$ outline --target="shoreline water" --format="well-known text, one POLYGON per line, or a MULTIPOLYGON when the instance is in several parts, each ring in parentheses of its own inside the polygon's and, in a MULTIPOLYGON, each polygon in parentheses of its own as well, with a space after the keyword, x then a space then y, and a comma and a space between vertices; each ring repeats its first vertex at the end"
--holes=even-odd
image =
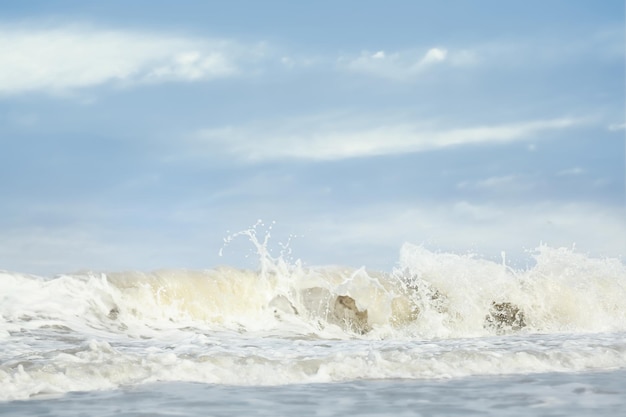
MULTIPOLYGON (((614 376, 623 377, 626 366, 626 266, 615 259, 596 259, 568 250, 543 247, 532 268, 517 271, 505 265, 466 255, 431 252, 415 245, 404 245, 398 267, 388 273, 333 266, 310 268, 271 257, 261 250, 258 271, 225 267, 201 271, 173 270, 102 273, 88 272, 48 278, 0 272, 0 408, 9 411, 24 400, 36 409, 51 407, 60 415, 57 405, 75 401, 76 408, 92 406, 112 415, 108 398, 134 402, 152 399, 146 413, 157 416, 170 392, 183 392, 177 410, 205 403, 205 395, 231 395, 229 402, 234 408, 239 400, 249 401, 247 410, 231 409, 231 414, 261 412, 251 405, 258 401, 272 408, 254 393, 264 391, 270 396, 299 395, 325 403, 318 391, 324 388, 341 403, 344 394, 355 403, 364 401, 358 393, 371 397, 392 386, 386 395, 411 403, 410 391, 427 387, 424 401, 440 404, 438 387, 459 388, 461 393, 475 391, 476 398, 490 398, 491 391, 503 389, 527 407, 555 386, 553 402, 559 405, 576 393, 592 402, 609 392, 624 392, 614 386, 614 376), (588 381, 562 391, 566 379, 575 381, 582 375, 588 381), (531 390, 536 377, 541 390, 531 390)), ((498 397, 488 404, 489 413, 507 399, 498 397)), ((335 409, 326 409, 325 414, 334 416, 335 409)), ((81 412, 94 415, 88 407, 81 412)))
POLYGON ((454 415, 513 416, 533 414, 547 416, 581 416, 618 415, 626 405, 626 388, 623 383, 626 376, 626 368, 611 371, 568 373, 545 373, 508 376, 472 376, 463 378, 411 380, 406 379, 354 381, 338 383, 296 384, 268 387, 250 387, 178 382, 161 382, 138 386, 123 387, 112 391, 72 392, 58 398, 37 399, 0 403, 0 414, 7 416, 80 416, 85 414, 103 416, 163 416, 168 415, 211 416, 277 416, 298 415, 302 416, 391 415, 415 416, 428 415, 454 415))

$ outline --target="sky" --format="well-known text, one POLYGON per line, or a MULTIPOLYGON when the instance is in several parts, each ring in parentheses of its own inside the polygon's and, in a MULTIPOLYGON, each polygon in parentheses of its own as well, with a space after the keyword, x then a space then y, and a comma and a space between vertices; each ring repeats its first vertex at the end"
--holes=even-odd
POLYGON ((41 1, 15 2, 0 0, 0 269, 50 276, 85 269, 97 271, 170 268, 204 269, 226 264, 248 268, 256 263, 255 248, 245 237, 228 237, 255 226, 260 239, 269 234, 270 253, 311 265, 341 265, 389 270, 397 265, 402 244, 409 242, 436 251, 479 256, 524 264, 540 245, 572 248, 593 256, 622 258, 626 254, 625 127, 625 22, 623 1, 399 1, 185 1, 41 1))

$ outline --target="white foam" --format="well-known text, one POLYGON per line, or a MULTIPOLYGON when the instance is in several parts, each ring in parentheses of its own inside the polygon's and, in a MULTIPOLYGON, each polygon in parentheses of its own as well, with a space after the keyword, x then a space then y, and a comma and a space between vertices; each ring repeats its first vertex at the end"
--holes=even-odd
POLYGON ((224 384, 279 384, 340 381, 365 378, 435 378, 485 374, 498 374, 626 368, 626 268, 619 260, 591 258, 575 251, 542 246, 536 251, 535 266, 519 270, 474 256, 432 252, 408 243, 402 248, 397 270, 384 272, 333 266, 306 268, 299 262, 289 263, 259 250, 262 260, 258 271, 222 267, 203 271, 163 270, 149 272, 83 273, 44 278, 1 271, 0 277, 0 401, 72 391, 102 389, 158 381, 193 381, 224 384), (486 323, 494 303, 510 303, 524 313, 524 328, 490 328, 486 323))
POLYGON ((212 343, 213 335, 181 340, 180 344, 164 344, 147 341, 123 344, 94 340, 85 341, 73 349, 50 352, 45 359, 5 364, 0 368, 1 400, 22 399, 37 395, 112 388, 161 381, 184 381, 236 385, 277 385, 297 383, 333 382, 359 379, 414 378, 446 378, 481 375, 614 369, 626 365, 626 350, 623 333, 596 337, 588 335, 583 337, 487 338, 451 339, 428 342, 403 342, 350 340, 338 341, 302 340, 298 341, 258 337, 237 338, 232 335, 220 335, 221 343, 212 343))

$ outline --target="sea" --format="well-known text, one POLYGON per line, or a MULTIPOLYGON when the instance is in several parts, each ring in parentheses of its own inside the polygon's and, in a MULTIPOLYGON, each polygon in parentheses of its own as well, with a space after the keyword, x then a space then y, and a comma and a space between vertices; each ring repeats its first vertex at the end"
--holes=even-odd
POLYGON ((149 271, 83 271, 48 277, 0 270, 0 416, 410 416, 455 415, 626 416, 626 267, 622 259, 593 257, 570 248, 537 247, 528 266, 513 268, 508 262, 471 255, 429 250, 421 245, 403 244, 396 266, 387 271, 337 265, 313 266, 271 255, 266 243, 251 232, 246 235, 256 247, 258 266, 247 270, 225 265, 203 270, 169 269, 149 271))

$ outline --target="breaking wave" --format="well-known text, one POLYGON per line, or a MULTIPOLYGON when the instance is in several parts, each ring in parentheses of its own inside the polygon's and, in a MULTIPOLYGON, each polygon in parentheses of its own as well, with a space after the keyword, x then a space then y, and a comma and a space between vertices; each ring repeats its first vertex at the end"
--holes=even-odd
POLYGON ((248 238, 257 250, 260 265, 255 271, 225 266, 204 270, 169 269, 146 272, 83 272, 50 278, 0 271, 0 382, 4 388, 0 400, 76 390, 106 389, 118 386, 164 380, 180 380, 230 384, 277 384, 336 381, 363 378, 425 378, 504 373, 617 368, 626 366, 626 267, 620 260, 589 257, 570 249, 541 246, 534 253, 534 265, 522 270, 471 255, 435 252, 409 243, 402 246, 397 267, 389 272, 339 266, 306 267, 300 261, 288 262, 282 256, 272 257, 267 249, 268 236, 260 243, 254 228, 240 234, 248 238))
POLYGON ((313 335, 317 337, 428 338, 469 337, 514 331, 535 332, 593 332, 626 330, 626 267, 619 260, 590 258, 571 249, 542 246, 536 249, 534 266, 524 270, 515 270, 506 265, 468 255, 432 252, 423 247, 406 243, 401 249, 398 267, 388 272, 338 266, 305 267, 298 261, 289 264, 281 256, 273 258, 267 249, 267 240, 258 242, 255 228, 244 233, 255 246, 259 255, 259 270, 248 270, 225 266, 204 270, 166 269, 149 272, 89 272, 46 278, 5 272, 0 275, 3 296, 0 331, 7 334, 22 326, 65 326, 71 328, 134 332, 139 336, 150 330, 180 326, 251 331, 270 331, 313 335))

